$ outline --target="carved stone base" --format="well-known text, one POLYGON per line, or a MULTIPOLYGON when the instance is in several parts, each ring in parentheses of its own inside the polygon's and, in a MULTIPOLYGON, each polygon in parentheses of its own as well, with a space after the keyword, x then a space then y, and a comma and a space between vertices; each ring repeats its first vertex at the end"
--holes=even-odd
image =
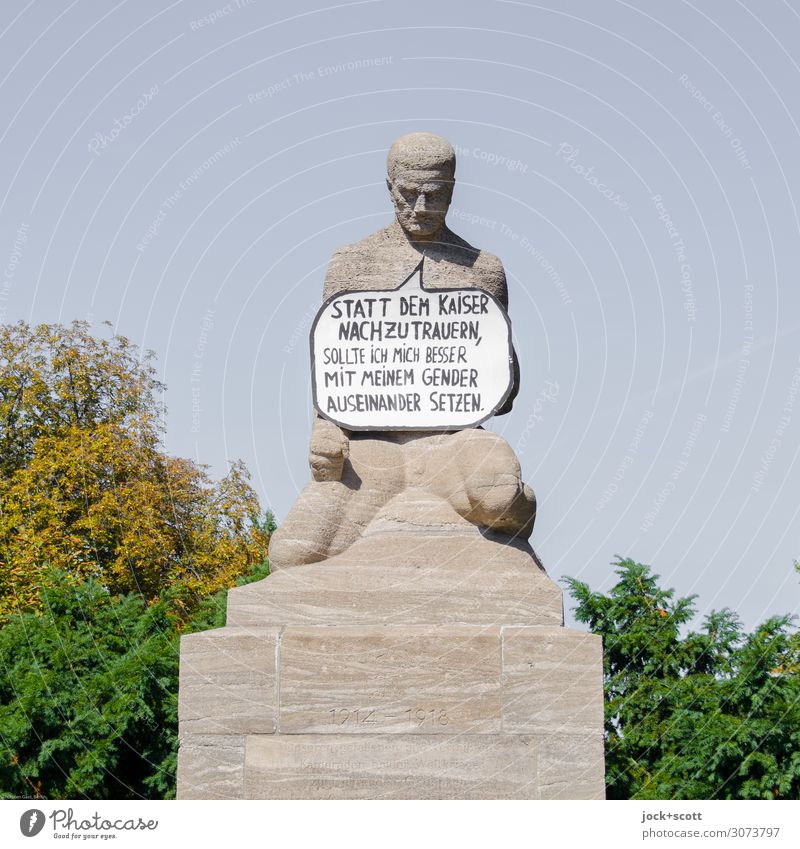
MULTIPOLYGON (((430 799, 517 798, 604 798, 602 667, 601 639, 561 627, 560 592, 528 556, 503 545, 490 566, 483 560, 480 578, 445 567, 404 561, 391 573, 377 561, 355 563, 368 549, 318 564, 287 570, 231 593, 227 627, 184 637, 181 644, 179 798, 421 798, 430 799)), ((492 542, 483 554, 493 557, 492 542)))

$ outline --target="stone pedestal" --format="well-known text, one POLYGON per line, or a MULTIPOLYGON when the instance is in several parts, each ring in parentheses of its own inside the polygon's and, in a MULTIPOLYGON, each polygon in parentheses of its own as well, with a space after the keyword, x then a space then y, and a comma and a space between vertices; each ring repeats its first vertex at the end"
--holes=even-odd
POLYGON ((420 533, 380 524, 344 554, 316 564, 281 571, 260 582, 230 591, 227 627, 184 637, 181 645, 178 798, 320 799, 379 798, 471 799, 483 798, 586 799, 604 797, 602 659, 600 638, 563 628, 562 593, 538 565, 527 546, 512 544, 455 521, 448 531, 420 533))

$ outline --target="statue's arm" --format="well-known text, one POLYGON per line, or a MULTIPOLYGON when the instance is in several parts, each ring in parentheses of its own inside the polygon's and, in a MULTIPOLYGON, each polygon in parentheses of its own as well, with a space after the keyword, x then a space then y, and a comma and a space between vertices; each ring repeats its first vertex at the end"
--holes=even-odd
POLYGON ((512 390, 502 407, 497 410, 495 415, 503 415, 511 411, 515 399, 519 391, 520 377, 520 372, 518 360, 516 353, 512 345, 512 358, 513 380, 513 385, 512 390))
MULTIPOLYGON (((334 423, 324 418, 315 411, 310 442, 309 463, 314 481, 341 481, 344 463, 349 455, 349 433, 334 423)), ((324 301, 344 288, 338 270, 338 265, 341 255, 341 249, 334 253, 327 269, 323 292, 324 301)))
MULTIPOLYGON (((491 255, 487 256, 489 268, 486 281, 491 284, 485 288, 495 295, 508 313, 508 292, 505 272, 501 262, 497 257, 491 255)), ((495 415, 502 415, 511 411, 514 400, 518 394, 520 383, 520 370, 518 358, 512 344, 512 359, 513 381, 512 391, 503 406, 496 411, 495 415)))
POLYGON ((311 437, 309 455, 309 463, 314 481, 336 481, 341 480, 345 461, 349 455, 349 435, 336 424, 323 418, 317 413, 314 418, 311 437))

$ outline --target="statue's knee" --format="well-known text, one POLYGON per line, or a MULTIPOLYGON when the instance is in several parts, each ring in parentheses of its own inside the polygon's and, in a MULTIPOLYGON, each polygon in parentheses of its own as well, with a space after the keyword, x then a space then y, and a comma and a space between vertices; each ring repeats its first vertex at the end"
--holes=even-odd
POLYGON ((520 465, 512 449, 505 440, 491 432, 478 430, 470 432, 468 437, 462 440, 458 448, 459 463, 463 472, 466 488, 471 500, 482 500, 491 499, 501 502, 505 502, 516 497, 522 486, 520 465))
POLYGON ((470 495, 471 508, 466 517, 471 521, 496 531, 527 539, 531 535, 535 521, 536 509, 535 497, 530 487, 521 482, 513 484, 500 482, 480 489, 473 489, 470 495))
POLYGON ((519 478, 520 474, 520 466, 512 448, 502 437, 492 432, 481 429, 474 429, 461 432, 456 446, 460 462, 469 476, 493 476, 512 475, 519 478))
POLYGON ((519 463, 513 451, 506 441, 496 434, 485 431, 473 431, 460 445, 459 460, 464 476, 465 489, 470 506, 469 519, 493 529, 514 535, 530 536, 535 518, 536 504, 533 490, 522 481, 519 463))
POLYGON ((307 529, 302 536, 294 536, 289 529, 280 528, 274 532, 270 540, 268 554, 271 572, 288 567, 313 563, 325 559, 328 553, 328 545, 326 540, 320 539, 318 535, 308 533, 307 529))
POLYGON ((511 510, 513 517, 513 525, 517 530, 511 532, 526 539, 530 537, 534 526, 536 515, 536 500, 534 492, 531 487, 523 482, 522 490, 511 510))

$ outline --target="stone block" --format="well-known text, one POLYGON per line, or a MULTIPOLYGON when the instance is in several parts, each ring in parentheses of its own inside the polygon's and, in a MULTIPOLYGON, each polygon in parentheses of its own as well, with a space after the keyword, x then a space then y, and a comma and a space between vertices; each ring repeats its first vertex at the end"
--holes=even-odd
POLYGON ((280 710, 279 731, 283 734, 314 733, 358 734, 393 733, 450 734, 470 733, 493 733, 501 731, 500 680, 500 628, 408 626, 303 628, 289 625, 282 634, 280 645, 280 710))
POLYGON ((477 734, 460 736, 405 734, 379 735, 345 735, 313 734, 309 735, 250 736, 246 739, 244 792, 247 799, 523 799, 538 798, 537 747, 533 738, 522 735, 477 734))
POLYGON ((249 629, 227 627, 181 637, 179 693, 180 734, 226 734, 271 733, 275 731, 277 716, 277 687, 276 664, 278 629, 249 629))
POLYGON ((177 774, 178 799, 242 799, 244 791, 245 738, 241 736, 225 735, 191 735, 180 739, 177 774))
POLYGON ((429 534, 395 531, 365 537, 341 555, 325 561, 281 570, 261 581, 231 590, 228 596, 228 625, 263 627, 289 625, 412 625, 563 625, 562 591, 543 571, 527 548, 493 540, 490 533, 480 534, 473 528, 469 534, 429 534))
POLYGON ((509 733, 565 734, 596 733, 603 728, 602 642, 598 636, 562 628, 527 628, 507 627, 502 629, 503 730, 509 733))
POLYGON ((604 744, 602 732, 599 728, 592 734, 570 735, 544 735, 538 738, 538 780, 540 799, 605 799, 604 764, 604 744))

